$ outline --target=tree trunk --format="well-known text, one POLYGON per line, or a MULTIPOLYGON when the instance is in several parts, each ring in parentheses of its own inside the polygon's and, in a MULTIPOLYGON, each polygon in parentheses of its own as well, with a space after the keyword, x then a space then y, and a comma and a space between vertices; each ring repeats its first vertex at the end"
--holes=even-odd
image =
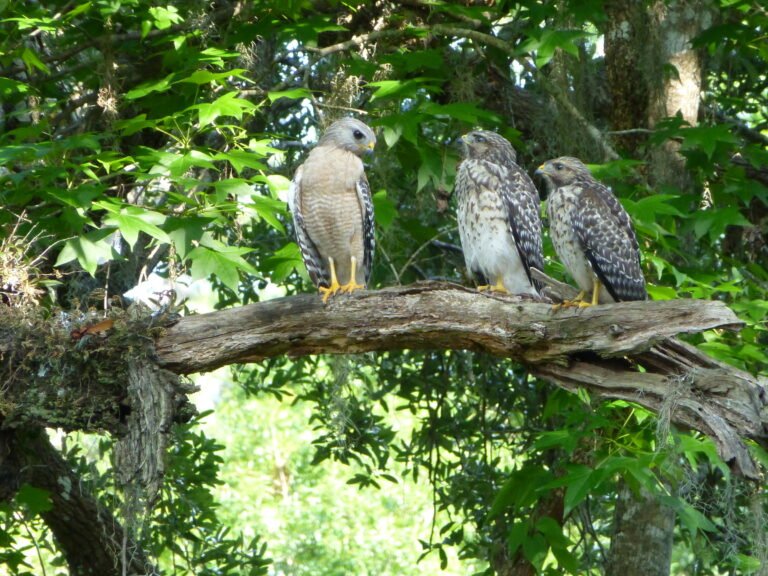
POLYGON ((85 491, 79 477, 73 472, 57 450, 51 444, 44 430, 40 428, 0 432, 0 499, 8 501, 23 484, 48 491, 53 506, 41 515, 66 558, 71 576, 113 576, 148 575, 157 573, 140 548, 135 545, 123 528, 106 508, 85 491))
MULTIPOLYGON (((688 123, 693 126, 697 125, 702 89, 702 57, 691 45, 691 41, 703 30, 711 25, 713 12, 709 3, 696 0, 674 0, 670 2, 658 1, 651 7, 651 20, 655 38, 653 43, 661 57, 655 60, 658 66, 650 80, 649 127, 653 128, 659 120, 679 114, 688 123)), ((684 159, 679 153, 680 142, 668 141, 662 146, 654 148, 651 152, 650 175, 651 183, 671 185, 687 191, 691 183, 684 159)))
POLYGON ((622 481, 619 486, 615 508, 611 546, 606 569, 606 576, 668 576, 670 572, 675 516, 674 511, 663 505, 653 496, 643 491, 637 495, 622 481))
MULTIPOLYGON (((649 91, 649 68, 652 64, 653 54, 648 54, 647 48, 653 46, 650 42, 650 21, 645 2, 638 0, 619 0, 606 3, 607 28, 605 35, 605 52, 606 74, 611 99, 610 122, 612 131, 626 131, 648 128, 649 91), (647 47, 639 51, 638 47, 647 47)), ((646 138, 645 134, 639 133, 618 135, 615 139, 620 148, 631 156, 636 154, 638 148, 646 138)))
MULTIPOLYGON (((645 2, 633 0, 607 3, 612 14, 610 28, 606 37, 606 62, 611 91, 615 98, 612 120, 617 123, 613 129, 653 128, 659 120, 678 114, 692 126, 697 123, 702 85, 702 63, 700 55, 691 47, 691 40, 712 22, 708 3, 685 0, 658 1, 647 8, 645 2)), ((656 576, 669 574, 675 513, 673 509, 663 506, 649 494, 635 495, 622 484, 615 511, 608 575, 631 576, 637 574, 656 576)), ((650 151, 650 184, 665 184, 685 190, 691 186, 683 155, 679 154, 680 143, 668 141, 650 151)), ((631 151, 636 140, 624 140, 631 151)))

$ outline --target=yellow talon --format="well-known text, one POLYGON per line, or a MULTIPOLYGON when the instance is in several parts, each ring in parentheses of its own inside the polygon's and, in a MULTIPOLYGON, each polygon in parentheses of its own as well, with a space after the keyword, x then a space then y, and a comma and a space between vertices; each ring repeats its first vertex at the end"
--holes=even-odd
POLYGON ((497 293, 508 294, 508 291, 503 284, 500 276, 497 280, 496 284, 492 285, 486 285, 478 286, 477 290, 481 292, 488 290, 488 291, 497 293))
POLYGON ((599 280, 595 277, 593 281, 592 297, 590 301, 585 301, 586 291, 582 290, 573 300, 564 300, 562 303, 553 305, 554 310, 567 307, 572 307, 585 308, 597 305, 598 303, 601 284, 599 280))
POLYGON ((333 258, 328 257, 331 276, 331 282, 329 287, 319 287, 319 291, 322 295, 322 300, 324 304, 327 304, 328 299, 333 295, 337 293, 342 288, 337 279, 333 258))
POLYGON ((589 304, 584 302, 584 298, 587 292, 582 290, 574 299, 570 300, 565 300, 558 304, 553 305, 553 310, 559 310, 560 308, 577 307, 581 308, 582 307, 589 306, 589 304))
POLYGON ((340 287, 340 291, 343 293, 351 293, 356 290, 365 288, 365 285, 358 284, 356 281, 356 275, 357 261, 356 257, 352 256, 351 259, 351 266, 350 279, 348 283, 340 287))

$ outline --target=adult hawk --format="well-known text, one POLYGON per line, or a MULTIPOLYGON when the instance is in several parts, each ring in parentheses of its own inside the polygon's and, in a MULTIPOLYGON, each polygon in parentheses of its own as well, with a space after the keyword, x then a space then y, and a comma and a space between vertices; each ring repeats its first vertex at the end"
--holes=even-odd
POLYGON ((644 277, 640 265, 639 246, 628 215, 610 189, 593 178, 590 172, 580 160, 570 157, 561 157, 545 162, 535 173, 543 175, 549 184, 549 195, 547 205, 551 237, 557 254, 576 281, 581 291, 573 303, 582 306, 595 305, 599 302, 612 302, 647 299, 644 277), (591 292, 591 302, 584 302, 585 296, 591 292))
POLYGON ((372 151, 376 143, 376 138, 372 130, 360 120, 345 118, 335 122, 327 129, 302 165, 297 169, 290 187, 288 201, 293 218, 297 241, 310 277, 323 296, 323 303, 339 291, 348 293, 365 287, 370 277, 375 242, 374 235, 374 213, 371 194, 361 157, 364 153, 372 151))
POLYGON ((531 276, 531 267, 543 270, 543 261, 538 192, 530 178, 516 163, 516 153, 510 143, 496 133, 478 130, 470 132, 461 138, 464 158, 459 167, 455 187, 458 203, 458 227, 466 264, 471 273, 482 278, 488 284, 477 288, 516 294, 537 294, 540 286, 531 276))

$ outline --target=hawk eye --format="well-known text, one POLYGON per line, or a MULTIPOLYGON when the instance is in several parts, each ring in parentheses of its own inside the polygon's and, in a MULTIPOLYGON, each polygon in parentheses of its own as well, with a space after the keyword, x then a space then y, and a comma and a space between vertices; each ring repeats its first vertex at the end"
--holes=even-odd
POLYGON ((479 143, 481 143, 486 141, 486 139, 484 136, 477 134, 475 135, 474 136, 474 140, 479 143))
POLYGON ((564 167, 562 163, 558 162, 554 164, 554 168, 559 171, 560 169, 561 171, 564 167))
POLYGON ((364 138, 364 133, 357 129, 355 129, 353 133, 353 135, 356 140, 360 140, 364 138))

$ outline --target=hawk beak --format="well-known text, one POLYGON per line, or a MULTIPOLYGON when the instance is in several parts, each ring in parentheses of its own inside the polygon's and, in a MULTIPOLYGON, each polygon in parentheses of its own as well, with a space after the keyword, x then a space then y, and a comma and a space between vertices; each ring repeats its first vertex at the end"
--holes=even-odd
POLYGON ((367 146, 368 149, 373 150, 375 146, 375 142, 373 141, 372 141, 368 143, 367 146))
POLYGON ((534 174, 537 175, 543 176, 546 175, 546 168, 545 164, 541 164, 537 169, 534 174))

